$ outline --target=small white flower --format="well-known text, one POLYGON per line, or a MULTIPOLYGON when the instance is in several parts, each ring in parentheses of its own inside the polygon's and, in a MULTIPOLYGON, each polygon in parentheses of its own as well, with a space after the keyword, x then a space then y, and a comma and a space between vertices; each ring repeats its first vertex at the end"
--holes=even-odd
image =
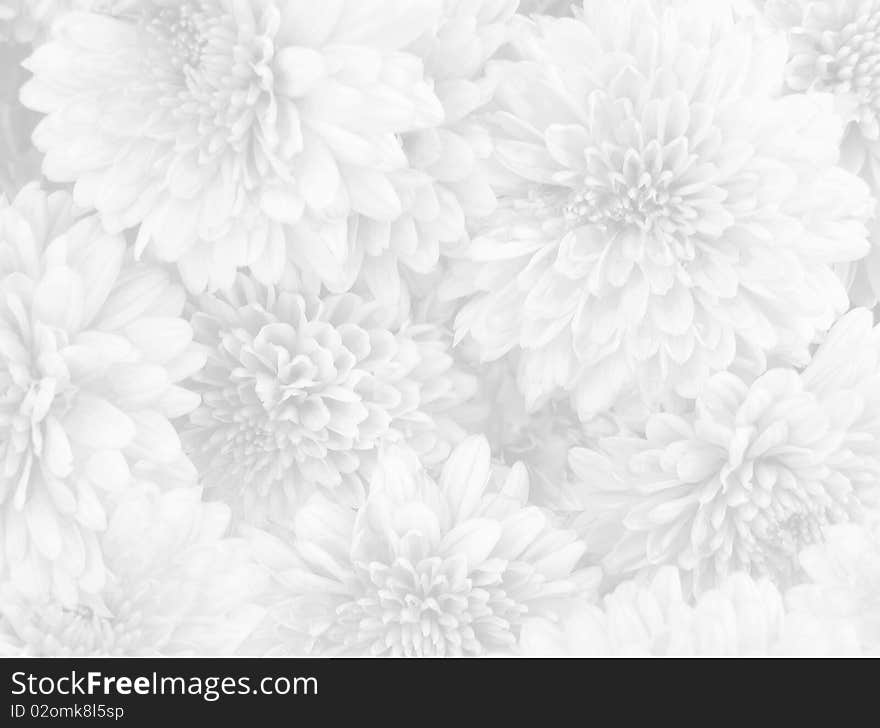
POLYGON ((614 573, 673 563, 687 572, 698 590, 712 586, 724 576, 740 569, 788 582, 798 574, 797 555, 805 545, 822 541, 829 525, 859 519, 877 502, 880 460, 880 329, 872 329, 871 313, 863 309, 850 312, 837 323, 803 372, 780 367, 749 380, 726 371, 710 378, 691 409, 680 414, 658 413, 647 419, 644 437, 608 438, 600 441, 600 452, 574 448, 569 461, 583 488, 583 523, 590 546, 607 554, 604 563, 614 573))
POLYGON ((199 488, 181 488, 164 493, 145 488, 129 493, 114 512, 100 542, 110 574, 103 592, 71 606, 52 599, 29 601, 7 584, 0 587, 0 644, 7 653, 38 656, 99 655, 118 656, 163 655, 231 655, 262 620, 264 609, 257 605, 267 582, 262 571, 257 567, 244 540, 225 536, 231 515, 224 504, 201 502, 199 488))
POLYGON ((527 505, 528 481, 522 465, 506 470, 492 467, 487 441, 473 436, 455 448, 436 483, 420 468, 414 456, 401 450, 386 455, 375 475, 366 504, 356 511, 317 496, 297 514, 292 550, 284 556, 278 543, 271 548, 276 576, 289 593, 289 605, 276 615, 278 639, 287 651, 340 654, 407 655, 471 655, 512 650, 522 622, 528 615, 552 615, 561 598, 595 587, 595 573, 575 570, 584 548, 572 531, 555 528, 539 508, 527 505))
POLYGON ((293 515, 295 505, 315 487, 329 489, 348 503, 361 503, 366 480, 381 444, 404 440, 430 464, 446 458, 450 442, 463 436, 448 414, 474 390, 473 376, 457 370, 448 351, 450 336, 434 324, 398 323, 387 309, 350 293, 324 296, 266 288, 241 275, 235 288, 223 296, 202 294, 193 322, 197 340, 209 349, 208 363, 191 384, 202 397, 202 404, 192 415, 184 437, 206 485, 223 487, 226 497, 242 505, 245 518, 251 522, 286 521, 293 515))
POLYGON ((579 19, 541 17, 524 22, 517 47, 522 61, 499 65, 493 122, 495 158, 507 175, 498 174, 496 188, 502 203, 466 251, 469 261, 447 285, 454 296, 469 288, 476 293, 457 316, 457 336, 473 335, 485 361, 520 351, 519 382, 531 410, 563 390, 570 392, 583 420, 603 411, 636 388, 648 404, 695 396, 705 379, 741 358, 759 361, 772 354, 793 362, 806 361, 810 342, 849 306, 846 292, 832 266, 863 257, 869 251, 865 223, 873 206, 864 182, 836 165, 842 128, 828 95, 779 97, 786 50, 778 36, 755 36, 722 12, 700 12, 701 4, 674 3, 666 8, 648 0, 588 2, 579 19))
POLYGON ((105 578, 98 537, 107 525, 106 505, 138 477, 168 485, 192 482, 195 472, 183 453, 171 420, 195 408, 199 398, 176 384, 202 366, 205 356, 193 348, 190 324, 180 318, 185 294, 161 269, 128 261, 123 238, 103 231, 95 215, 78 217, 67 192, 47 193, 28 185, 10 205, 0 199, 0 515, 4 537, 0 543, 0 573, 29 594, 50 588, 62 603, 74 603, 78 590, 97 593, 105 578))

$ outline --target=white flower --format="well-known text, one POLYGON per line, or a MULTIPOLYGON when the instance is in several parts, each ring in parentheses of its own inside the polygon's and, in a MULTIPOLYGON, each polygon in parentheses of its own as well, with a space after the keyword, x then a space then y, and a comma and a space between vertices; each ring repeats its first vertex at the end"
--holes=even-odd
POLYGON ((779 97, 786 49, 778 36, 755 37, 720 12, 701 12, 701 3, 679 3, 661 10, 649 0, 587 2, 581 19, 538 18, 525 22, 518 46, 522 61, 498 65, 495 156, 508 175, 498 177, 497 192, 504 201, 466 253, 471 262, 449 285, 455 295, 469 284, 477 293, 457 317, 457 336, 473 335, 487 360, 520 350, 519 383, 532 409, 562 389, 571 392, 582 419, 604 410, 636 387, 649 404, 696 395, 705 379, 741 358, 762 362, 769 353, 796 363, 807 360, 809 343, 848 307, 846 292, 832 265, 860 258, 868 252, 865 223, 872 206, 863 181, 836 166, 841 127, 827 95, 779 97))
POLYGON ((191 482, 196 473, 184 456, 171 420, 194 409, 199 398, 175 384, 202 366, 205 356, 193 348, 191 326, 180 318, 184 303, 184 292, 159 268, 128 262, 123 238, 103 231, 95 215, 78 218, 67 192, 47 193, 28 185, 11 204, 0 200, 0 515, 4 539, 0 543, 0 574, 31 594, 50 588, 63 603, 73 603, 79 590, 96 593, 105 581, 98 536, 107 524, 106 504, 139 477, 169 486, 191 482))
POLYGON ((528 481, 522 465, 505 471, 491 466, 488 444, 483 438, 471 437, 454 449, 437 483, 420 469, 414 456, 401 450, 386 455, 375 475, 366 504, 356 511, 317 496, 297 514, 293 550, 285 554, 279 543, 267 549, 278 578, 289 592, 289 607, 276 615, 277 639, 287 651, 338 654, 407 655, 473 655, 513 649, 522 620, 528 616, 551 615, 562 597, 594 587, 594 572, 574 569, 584 550, 572 531, 555 528, 539 508, 527 505, 528 481))
POLYGON ((697 590, 715 585, 718 579, 739 569, 789 582, 798 572, 797 555, 805 545, 822 541, 829 525, 859 519, 877 503, 880 472, 880 329, 872 329, 871 313, 863 309, 850 312, 837 323, 803 372, 776 367, 750 381, 727 371, 710 377, 691 410, 679 414, 658 413, 647 419, 644 437, 610 438, 600 441, 600 452, 574 448, 569 463, 581 480, 587 544, 606 555, 604 563, 613 573, 673 563, 689 573, 697 590))
MULTIPOLYGON (((773 23, 787 32, 790 39, 789 61, 786 76, 787 85, 796 92, 826 92, 834 95, 839 112, 847 122, 846 134, 842 142, 842 163, 862 176, 871 186, 876 196, 880 189, 880 73, 880 3, 876 0, 769 0, 766 11, 773 23)), ((858 265, 849 266, 847 273, 852 298, 860 305, 873 306, 880 296, 880 224, 872 224, 872 249, 870 255, 858 265)))
POLYGON ((405 441, 431 463, 441 461, 449 454, 449 441, 464 436, 447 413, 473 393, 474 377, 456 369, 448 350, 450 337, 433 324, 396 323, 387 309, 352 294, 316 296, 310 293, 268 289, 241 275, 236 286, 224 296, 202 294, 193 322, 197 340, 209 349, 208 363, 191 384, 202 397, 202 404, 192 415, 184 438, 207 486, 220 486, 234 503, 241 501, 246 519, 252 522, 285 521, 292 517, 295 505, 315 487, 330 489, 349 503, 361 503, 365 481, 379 447, 386 442, 405 441))
POLYGON ((544 618, 528 620, 522 630, 520 649, 523 654, 551 656, 560 655, 585 656, 635 655, 763 655, 778 651, 786 644, 783 599, 776 587, 767 579, 756 581, 742 573, 732 575, 716 588, 704 594, 693 604, 685 599, 678 570, 672 567, 664 567, 651 580, 633 580, 622 583, 598 605, 572 600, 567 613, 556 623, 544 618))
POLYGON ((318 274, 333 291, 349 289, 376 240, 375 230, 399 218, 410 190, 406 179, 407 159, 399 134, 441 123, 445 112, 423 75, 421 59, 404 50, 438 20, 440 0, 331 0, 317 5, 307 0, 185 0, 120 0, 109 13, 69 13, 55 25, 52 38, 25 63, 35 76, 21 91, 25 105, 48 114, 34 133, 35 144, 46 153, 44 172, 53 181, 73 181, 76 202, 96 207, 110 230, 119 231, 139 224, 138 251, 148 246, 160 260, 177 262, 188 287, 195 291, 231 285, 237 267, 247 266, 265 283, 279 280, 286 260, 318 274))
POLYGON ((262 618, 265 610, 257 604, 267 583, 243 539, 225 536, 229 521, 229 509, 221 503, 201 503, 199 488, 180 488, 164 493, 146 488, 130 493, 115 510, 100 540, 110 574, 103 593, 70 606, 54 600, 28 601, 7 584, 0 587, 0 645, 13 654, 43 656, 96 655, 123 656, 156 655, 230 655, 247 638, 262 618))
POLYGON ((786 593, 786 601, 789 611, 803 617, 811 627, 814 634, 835 635, 837 643, 846 645, 840 651, 880 655, 880 531, 875 523, 867 525, 843 524, 829 528, 825 542, 807 547, 800 555, 800 561, 808 578, 806 583, 794 587, 786 593))
POLYGON ((401 214, 392 221, 372 221, 360 216, 356 223, 358 236, 364 247, 362 277, 372 296, 387 302, 397 301, 414 283, 413 278, 436 270, 441 253, 454 252, 468 240, 466 221, 484 217, 494 209, 496 200, 485 161, 491 154, 492 144, 488 131, 473 119, 491 98, 493 85, 485 75, 486 63, 507 40, 509 19, 513 14, 517 0, 442 0, 439 20, 407 49, 424 61, 424 71, 443 110, 443 123, 403 133, 401 139, 410 167, 394 174, 401 201, 401 214), (401 272, 410 280, 400 281, 401 272))

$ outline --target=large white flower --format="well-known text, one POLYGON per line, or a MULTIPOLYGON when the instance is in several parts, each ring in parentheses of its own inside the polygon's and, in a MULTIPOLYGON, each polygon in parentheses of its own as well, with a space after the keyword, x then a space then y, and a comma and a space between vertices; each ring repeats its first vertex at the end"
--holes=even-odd
POLYGON ((686 599, 678 570, 673 567, 664 567, 651 579, 627 581, 621 584, 598 605, 572 600, 566 613, 556 623, 544 618, 528 620, 523 627, 520 642, 522 654, 547 656, 566 655, 578 656, 643 655, 764 655, 794 647, 809 653, 813 645, 798 645, 785 634, 785 617, 782 595, 768 579, 756 581, 742 573, 732 575, 716 588, 702 595, 693 603, 686 599))
MULTIPOLYGON (((834 95, 839 112, 848 123, 842 145, 842 162, 850 169, 861 174, 871 186, 876 196, 880 189, 880 34, 880 3, 875 0, 769 0, 765 11, 771 22, 788 33, 790 40, 789 60, 786 76, 787 85, 796 92, 826 92, 834 95)), ((849 266, 847 277, 851 284, 851 295, 859 305, 873 306, 880 296, 880 224, 872 224, 872 251, 860 265, 849 266)))
POLYGON ((110 575, 102 593, 71 606, 52 599, 29 601, 8 584, 0 586, 0 649, 12 654, 42 656, 97 655, 124 656, 155 655, 232 655, 263 617, 264 609, 258 605, 267 579, 253 560, 246 540, 225 536, 231 516, 224 504, 201 502, 199 488, 179 488, 162 494, 153 488, 140 487, 127 495, 115 510, 100 541, 110 575))
POLYGON ((72 603, 79 589, 93 593, 101 588, 105 576, 97 537, 107 524, 106 504, 139 477, 168 485, 192 482, 195 472, 183 453, 170 419, 186 414, 198 404, 198 397, 175 384, 202 366, 205 356, 193 347, 190 324, 180 318, 184 304, 184 292, 159 268, 128 262, 123 238, 104 232, 95 214, 78 218, 67 193, 48 193, 29 185, 10 204, 0 200, 0 514, 3 536, 0 546, 0 573, 28 593, 50 588, 61 602, 72 603))
POLYGON ((584 548, 572 531, 556 528, 539 508, 527 505, 528 480, 522 465, 507 469, 493 468, 486 440, 473 436, 454 449, 437 483, 424 472, 413 455, 402 450, 387 454, 374 477, 366 504, 357 511, 317 496, 297 514, 293 548, 285 553, 280 543, 266 543, 267 558, 288 594, 288 603, 274 615, 277 642, 290 652, 390 655, 472 655, 513 649, 524 617, 553 614, 561 598, 595 587, 594 570, 575 570, 584 548))
POLYGON ((24 104, 48 114, 34 134, 35 144, 46 153, 44 171, 51 180, 73 181, 76 201, 96 207, 110 230, 117 231, 140 224, 138 250, 149 246, 161 260, 176 261, 189 288, 197 290, 231 285, 237 267, 248 266, 264 282, 279 280, 286 258, 319 275, 336 292, 351 287, 364 257, 378 245, 376 229, 396 220, 416 193, 405 173, 409 165, 400 134, 441 123, 445 111, 423 75, 421 59, 404 49, 435 25, 440 13, 440 0, 331 0, 317 5, 307 0, 186 0, 119 0, 108 13, 69 13, 54 26, 52 38, 25 63, 35 76, 22 90, 24 104))
POLYGON ((836 165, 842 127, 828 95, 778 97, 785 60, 785 43, 776 35, 754 37, 722 11, 702 12, 702 3, 676 3, 664 8, 649 0, 586 2, 581 18, 526 20, 517 46, 522 60, 498 65, 495 157, 507 174, 498 176, 499 209, 468 250, 469 263, 450 286, 456 294, 468 283, 477 293, 457 317, 458 335, 472 334, 489 360, 520 349, 519 383, 533 408, 561 389, 570 391, 583 418, 603 410, 635 386, 649 403, 675 396, 693 397, 710 374, 726 369, 737 357, 761 361, 770 352, 795 362, 806 361, 810 341, 848 307, 847 295, 832 266, 867 254, 865 222, 872 208, 865 183, 836 165))
POLYGON ((448 350, 451 336, 432 324, 398 323, 388 309, 352 294, 316 296, 310 293, 268 289, 241 275, 236 286, 223 296, 202 294, 193 322, 197 340, 209 349, 208 363, 191 384, 202 397, 202 404, 192 415, 184 438, 207 486, 222 486, 226 496, 243 506, 244 517, 253 522, 284 521, 292 517, 295 504, 316 487, 331 489, 348 503, 362 502, 364 485, 381 444, 403 440, 418 451, 429 464, 441 461, 449 454, 449 442, 464 436, 448 414, 474 391, 474 377, 455 368, 448 350))
POLYGON ((863 309, 850 312, 837 323, 803 372, 777 367, 751 380, 726 371, 710 378, 691 409, 678 414, 660 413, 647 418, 644 436, 602 439, 599 451, 575 448, 569 460, 584 489, 583 516, 589 546, 607 554, 604 563, 613 573, 673 563, 688 572, 696 589, 711 587, 724 575, 740 569, 786 581, 799 575, 797 555, 805 545, 822 541, 830 524, 861 519, 877 502, 880 479, 880 329, 873 329, 871 313, 863 309))

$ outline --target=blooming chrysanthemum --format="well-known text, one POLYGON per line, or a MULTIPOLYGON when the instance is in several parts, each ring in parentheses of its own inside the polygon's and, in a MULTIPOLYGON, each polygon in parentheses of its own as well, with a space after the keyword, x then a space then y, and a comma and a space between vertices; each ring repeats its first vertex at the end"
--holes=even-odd
MULTIPOLYGON (((540 618, 527 621, 522 630, 519 649, 525 654, 549 656, 562 655, 585 656, 634 655, 761 655, 779 651, 784 645, 798 647, 785 634, 785 619, 782 595, 767 578, 756 581, 742 573, 732 575, 716 588, 704 594, 693 604, 686 599, 678 570, 673 567, 664 567, 651 580, 633 580, 622 583, 598 605, 572 600, 566 613, 556 622, 540 618)), ((803 651, 810 651, 810 646, 802 645, 803 651)))
MULTIPOLYGON (((880 190, 880 3, 876 0, 769 0, 766 11, 773 24, 786 31, 790 39, 789 61, 786 76, 787 85, 795 92, 826 92, 834 95, 838 110, 848 123, 842 145, 842 162, 850 169, 861 174, 877 195, 880 190)), ((880 296, 880 224, 872 225, 872 251, 860 265, 848 267, 847 278, 850 283, 852 297, 861 305, 874 305, 880 296)))
POLYGON ((29 601, 8 584, 0 586, 0 644, 7 653, 38 656, 98 655, 120 656, 160 655, 231 655, 262 619, 264 611, 258 604, 267 579, 253 560, 246 540, 225 536, 231 516, 224 504, 201 502, 199 488, 181 488, 163 493, 141 486, 124 498, 114 511, 100 542, 110 575, 102 593, 71 606, 51 599, 29 601))
MULTIPOLYGON (((800 562, 808 578, 806 583, 794 587, 786 593, 786 603, 790 612, 807 617, 816 635, 827 634, 846 636, 846 651, 876 655, 880 653, 880 533, 877 523, 867 525, 841 524, 829 528, 824 543, 809 546, 800 554, 800 562)), ((843 643, 843 638, 838 636, 838 643, 843 643)))
POLYGON ((248 520, 263 521, 267 515, 280 522, 292 515, 292 506, 314 487, 332 489, 349 504, 362 501, 364 479, 381 444, 404 440, 430 463, 441 461, 449 454, 449 441, 463 436, 447 413, 474 390, 473 377, 454 368, 448 349, 450 336, 433 324, 397 323, 385 308, 352 294, 316 296, 308 292, 278 291, 240 275, 236 287, 223 296, 201 295, 193 321, 197 341, 209 348, 208 363, 191 384, 202 397, 202 404, 191 416, 185 439, 206 485, 225 487, 230 498, 241 502, 248 520))
POLYGON ((29 185, 9 204, 0 200, 0 514, 3 536, 0 546, 0 574, 29 594, 52 587, 55 597, 65 604, 73 602, 79 589, 95 593, 105 581, 98 536, 107 525, 106 503, 139 476, 169 485, 191 481, 195 475, 169 419, 188 413, 198 402, 198 397, 175 384, 203 365, 204 356, 193 348, 191 327, 181 317, 185 294, 161 269, 128 262, 123 238, 104 232, 96 216, 77 217, 67 193, 48 194, 29 185))
POLYGON ((859 178, 836 166, 842 126, 827 95, 779 97, 786 48, 777 35, 755 37, 721 12, 699 12, 701 3, 677 3, 663 9, 649 0, 586 2, 581 18, 527 20, 517 46, 523 60, 498 65, 495 156, 508 175, 498 177, 499 209, 468 251, 471 266, 465 266, 451 288, 469 283, 476 293, 457 318, 458 335, 472 334, 487 360, 521 349, 519 383, 532 408, 562 388, 571 392, 582 418, 603 410, 635 386, 649 404, 676 395, 692 398, 711 374, 726 369, 737 357, 761 361, 770 351, 790 361, 806 361, 811 340, 849 306, 846 292, 832 266, 868 253, 865 222, 872 209, 867 187, 859 178))
POLYGON ((420 469, 414 455, 400 450, 386 455, 374 476, 366 504, 356 511, 318 495, 297 514, 292 551, 285 553, 279 543, 268 544, 269 560, 289 596, 287 607, 274 616, 278 642, 294 652, 389 655, 472 655, 513 649, 524 617, 553 614, 560 598, 595 587, 593 570, 575 570, 584 548, 572 532, 554 527, 539 508, 527 505, 528 479, 521 465, 505 470, 492 467, 488 445, 483 438, 471 437, 456 447, 436 482, 420 469))
POLYGON ((787 581, 798 574, 798 554, 804 546, 822 541, 830 524, 861 519, 868 508, 876 506, 880 480, 880 329, 872 329, 871 313, 861 308, 845 315, 835 326, 803 372, 777 367, 749 381, 728 371, 710 377, 691 410, 680 414, 660 413, 647 418, 644 437, 607 438, 600 442, 600 452, 574 448, 569 459, 585 490, 583 523, 591 546, 607 554, 604 563, 612 573, 673 563, 690 573, 695 589, 710 587, 720 578, 738 569, 787 581))
POLYGON ((185 0, 120 0, 106 13, 69 13, 55 24, 52 38, 25 63, 35 76, 22 90, 23 103, 48 115, 33 134, 36 145, 46 153, 44 171, 51 180, 73 181, 76 202, 96 207, 111 232, 139 225, 138 250, 149 246, 160 260, 176 261, 189 288, 195 290, 231 285, 237 267, 247 266, 264 282, 279 280, 286 259, 316 273, 336 292, 350 288, 381 227, 398 218, 411 191, 403 172, 409 167, 400 134, 442 122, 444 110, 424 77, 421 59, 403 50, 437 22, 440 0, 335 0, 317 5, 307 0, 185 0))

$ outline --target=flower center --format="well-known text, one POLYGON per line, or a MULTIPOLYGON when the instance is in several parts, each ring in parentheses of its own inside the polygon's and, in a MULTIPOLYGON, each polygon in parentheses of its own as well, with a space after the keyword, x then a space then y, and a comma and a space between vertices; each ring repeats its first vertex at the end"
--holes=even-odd
POLYGON ((664 171, 656 181, 649 172, 644 172, 635 179, 629 180, 622 174, 610 174, 604 184, 590 180, 581 188, 573 192, 563 207, 563 215, 570 225, 592 224, 615 228, 620 226, 635 227, 644 231, 666 228, 673 213, 672 205, 674 201, 669 190, 670 173, 664 171))
POLYGON ((816 87, 829 92, 853 94, 857 98, 863 122, 876 121, 880 115, 880 2, 875 1, 863 4, 860 14, 838 30, 821 27, 796 28, 793 34, 797 41, 806 42, 811 48, 813 79, 816 87))
POLYGON ((187 66, 196 67, 200 64, 202 52, 206 44, 206 37, 211 25, 216 19, 193 7, 192 3, 186 3, 176 7, 164 7, 148 22, 147 27, 154 38, 162 44, 173 65, 181 69, 187 66))
POLYGON ((188 128, 176 136, 175 143, 182 148, 191 147, 208 156, 230 155, 232 173, 249 189, 272 168, 271 153, 278 143, 274 129, 277 112, 274 97, 274 78, 271 67, 277 18, 267 13, 251 23, 238 22, 220 3, 203 0, 160 9, 146 16, 143 21, 150 42, 145 57, 145 76, 159 94, 158 106, 188 128))
POLYGON ((473 588, 462 560, 429 557, 414 561, 400 556, 390 565, 375 562, 361 565, 362 577, 367 586, 366 593, 356 600, 342 605, 337 610, 341 623, 353 626, 359 639, 371 642, 375 651, 384 652, 389 649, 395 654, 412 655, 433 655, 477 653, 480 649, 474 630, 473 622, 491 613, 488 591, 473 588))

